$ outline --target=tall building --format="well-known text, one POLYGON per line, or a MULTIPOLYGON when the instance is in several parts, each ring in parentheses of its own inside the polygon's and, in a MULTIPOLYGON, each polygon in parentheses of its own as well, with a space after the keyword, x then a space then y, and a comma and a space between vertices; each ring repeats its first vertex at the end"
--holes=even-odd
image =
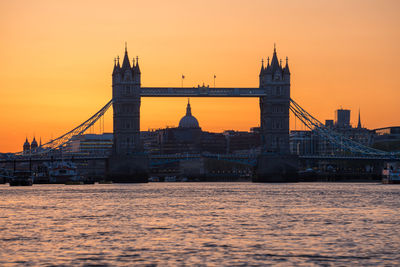
POLYGON ((347 128, 351 127, 350 124, 350 110, 344 109, 340 108, 342 109, 337 109, 335 112, 335 127, 340 128, 347 128))
POLYGON ((270 64, 269 57, 266 68, 262 62, 259 78, 260 78, 260 88, 265 89, 267 97, 260 97, 260 102, 262 149, 265 152, 272 152, 285 155, 290 153, 289 144, 289 116, 290 94, 290 72, 288 64, 288 58, 286 58, 286 66, 282 67, 282 60, 278 61, 278 59, 275 46, 274 49, 273 56, 270 64))

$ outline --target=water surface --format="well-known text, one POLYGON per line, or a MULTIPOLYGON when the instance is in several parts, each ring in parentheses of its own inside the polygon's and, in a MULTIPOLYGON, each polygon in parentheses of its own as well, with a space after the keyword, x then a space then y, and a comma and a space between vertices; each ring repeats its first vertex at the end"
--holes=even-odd
POLYGON ((78 185, 35 185, 31 187, 12 187, 0 184, 0 265, 92 265, 129 266, 136 265, 173 266, 196 265, 218 266, 307 265, 400 265, 400 185, 332 183, 264 184, 240 183, 151 183, 146 184, 78 185))

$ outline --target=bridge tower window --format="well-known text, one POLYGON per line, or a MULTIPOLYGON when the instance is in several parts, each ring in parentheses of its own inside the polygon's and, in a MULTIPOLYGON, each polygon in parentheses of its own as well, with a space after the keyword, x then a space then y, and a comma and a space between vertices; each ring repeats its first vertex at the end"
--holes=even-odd
POLYGON ((129 85, 125 85, 125 95, 129 95, 130 93, 130 86, 129 85))

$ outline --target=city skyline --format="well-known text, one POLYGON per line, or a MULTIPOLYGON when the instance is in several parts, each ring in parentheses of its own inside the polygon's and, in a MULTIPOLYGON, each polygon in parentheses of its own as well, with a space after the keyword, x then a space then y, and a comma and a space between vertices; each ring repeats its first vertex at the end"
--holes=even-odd
MULTIPOLYGON (((142 86, 181 86, 181 76, 185 74, 184 87, 191 87, 204 83, 213 86, 213 78, 216 74, 216 86, 239 87, 258 87, 258 77, 261 60, 272 56, 273 43, 277 43, 278 56, 282 59, 288 54, 292 77, 292 97, 321 121, 334 118, 334 111, 341 106, 353 110, 352 123, 356 124, 357 116, 354 112, 361 108, 362 125, 368 128, 377 128, 398 125, 399 106, 396 102, 400 99, 397 62, 400 56, 395 47, 399 39, 397 32, 399 21, 396 15, 399 5, 396 1, 385 1, 385 5, 362 1, 351 1, 347 9, 342 9, 345 2, 330 3, 306 1, 303 6, 294 1, 287 5, 273 3, 274 7, 281 16, 270 14, 280 26, 273 27, 266 17, 259 16, 266 7, 266 2, 256 2, 242 10, 239 2, 212 2, 214 9, 209 10, 193 2, 186 3, 172 2, 168 6, 171 17, 161 12, 161 8, 153 10, 146 4, 138 3, 132 9, 143 10, 134 17, 126 16, 129 9, 117 10, 123 14, 106 16, 112 6, 103 2, 96 5, 97 16, 91 15, 86 17, 89 6, 87 2, 75 10, 77 4, 64 4, 39 1, 36 5, 28 2, 24 5, 1 2, 1 18, 2 31, 1 57, 5 63, 1 68, 1 99, 0 112, 3 124, 0 139, 0 152, 18 152, 26 136, 49 140, 69 130, 89 117, 111 98, 111 77, 113 58, 118 55, 122 57, 124 42, 128 43, 129 58, 135 58, 138 54, 142 73, 142 86), (321 19, 323 25, 314 25, 308 15, 321 19), (77 28, 78 23, 83 23, 82 28, 77 28), (303 22, 296 26, 296 20, 303 22), (303 34, 310 34, 308 40, 303 34), (140 25, 139 29, 130 25, 140 25), (299 14, 294 14, 297 7, 299 14)), ((221 131, 225 129, 246 130, 259 124, 259 109, 258 98, 249 99, 191 98, 198 119, 205 131, 221 131)), ((182 113, 187 98, 143 98, 141 110, 141 130, 175 125, 182 113)), ((106 120, 106 131, 113 131, 110 111, 106 120)), ((293 119, 290 127, 294 129, 293 119)))

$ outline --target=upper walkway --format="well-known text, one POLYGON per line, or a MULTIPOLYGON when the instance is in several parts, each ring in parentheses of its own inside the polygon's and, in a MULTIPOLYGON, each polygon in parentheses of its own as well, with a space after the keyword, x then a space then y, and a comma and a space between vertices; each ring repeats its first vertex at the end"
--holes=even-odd
POLYGON ((141 87, 141 96, 144 97, 261 97, 266 96, 265 90, 258 88, 242 88, 214 87, 203 86, 199 87, 141 87))

